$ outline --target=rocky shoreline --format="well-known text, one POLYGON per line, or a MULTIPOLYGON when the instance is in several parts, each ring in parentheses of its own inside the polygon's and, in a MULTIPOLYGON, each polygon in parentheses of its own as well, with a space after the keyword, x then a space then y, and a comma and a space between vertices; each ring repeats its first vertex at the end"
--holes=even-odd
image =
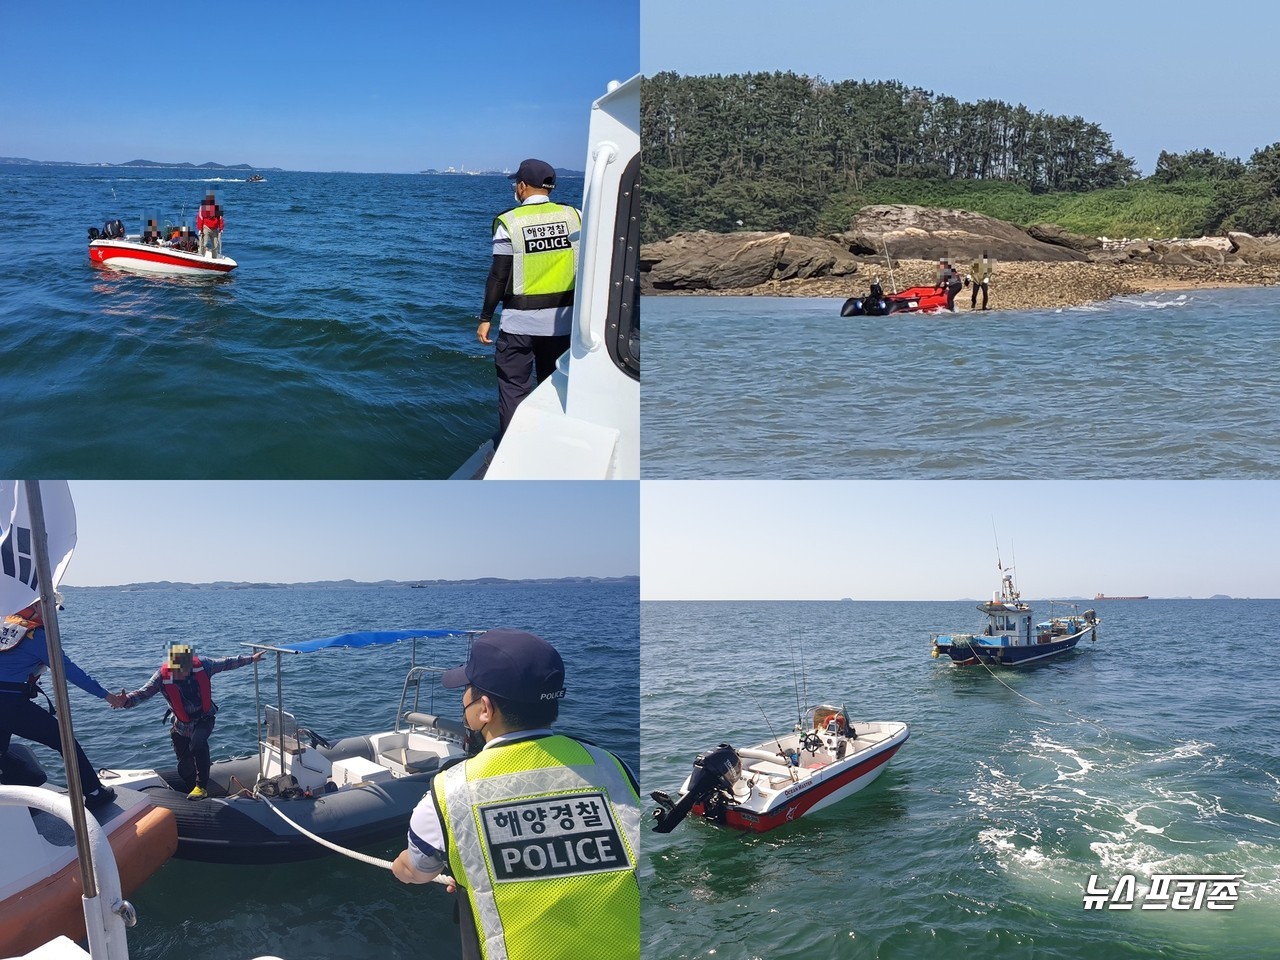
MULTIPOLYGON (((1121 296, 1169 291, 1280 284, 1280 265, 1234 265, 1200 266, 1137 263, 1051 262, 996 262, 988 300, 991 310, 1053 309, 1088 304, 1121 296)), ((751 287, 720 289, 674 290, 648 290, 645 295, 747 296, 845 298, 864 295, 871 280, 878 276, 886 290, 892 290, 887 265, 866 261, 855 275, 836 278, 770 280, 751 287)), ((914 260, 893 260, 893 276, 898 289, 934 283, 937 261, 914 260)), ((970 310, 971 291, 963 288, 956 298, 957 312, 970 310)))
MULTIPOLYGON (((782 232, 683 233, 642 246, 640 261, 642 294, 653 295, 850 297, 864 295, 877 277, 886 291, 933 285, 940 256, 949 259, 962 274, 978 256, 989 254, 994 264, 989 301, 991 309, 1050 309, 1081 305, 1121 296, 1163 291, 1280 284, 1280 237, 1254 237, 1244 234, 1178 240, 1112 240, 1074 235, 1050 223, 1021 227, 968 211, 901 205, 864 206, 844 232, 816 239, 782 232)), ((967 310, 971 292, 962 289, 956 303, 967 310)))

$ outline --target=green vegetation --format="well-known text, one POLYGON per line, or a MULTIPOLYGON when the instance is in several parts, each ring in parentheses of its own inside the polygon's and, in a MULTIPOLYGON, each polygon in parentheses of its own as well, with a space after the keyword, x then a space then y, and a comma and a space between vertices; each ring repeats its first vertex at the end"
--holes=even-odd
POLYGON ((1154 175, 1140 180, 1132 160, 1113 149, 1110 135, 1079 117, 1054 117, 991 100, 968 104, 894 82, 829 82, 788 73, 687 77, 666 73, 643 80, 641 134, 644 169, 643 237, 647 242, 688 230, 784 230, 810 235, 843 231, 861 207, 882 202, 965 209, 1022 225, 1047 222, 1084 235, 1122 237, 1183 237, 1237 230, 1258 234, 1280 232, 1280 143, 1256 151, 1247 163, 1203 150, 1178 155, 1161 153, 1154 175))

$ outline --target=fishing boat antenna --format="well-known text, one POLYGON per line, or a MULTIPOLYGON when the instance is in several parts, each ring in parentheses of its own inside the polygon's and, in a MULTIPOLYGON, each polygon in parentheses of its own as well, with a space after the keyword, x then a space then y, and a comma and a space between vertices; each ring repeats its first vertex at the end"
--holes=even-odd
POLYGON ((997 553, 997 566, 999 571, 1003 572, 1003 568, 1001 560, 998 536, 994 520, 994 516, 992 516, 993 537, 995 541, 995 545, 997 553))

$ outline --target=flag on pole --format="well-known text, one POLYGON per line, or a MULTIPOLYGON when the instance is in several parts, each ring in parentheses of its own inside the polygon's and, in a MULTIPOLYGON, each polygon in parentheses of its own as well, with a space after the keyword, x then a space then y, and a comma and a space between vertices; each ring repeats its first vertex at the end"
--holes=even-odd
MULTIPOLYGON (((35 565, 33 536, 25 481, 2 480, 0 484, 0 617, 22 609, 38 599, 40 591, 35 565)), ((68 484, 65 480, 40 482, 45 523, 48 537, 48 550, 55 588, 60 582, 71 559, 77 537, 75 512, 68 484)))

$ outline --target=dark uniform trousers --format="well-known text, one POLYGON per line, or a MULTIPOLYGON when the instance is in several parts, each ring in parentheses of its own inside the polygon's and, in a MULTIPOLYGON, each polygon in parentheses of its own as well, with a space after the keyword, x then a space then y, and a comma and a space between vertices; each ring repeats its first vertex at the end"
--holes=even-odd
POLYGON ((498 381, 500 426, 498 440, 505 434, 517 407, 536 386, 550 378, 558 359, 570 347, 571 335, 553 336, 514 335, 501 330, 496 340, 495 361, 498 381))

